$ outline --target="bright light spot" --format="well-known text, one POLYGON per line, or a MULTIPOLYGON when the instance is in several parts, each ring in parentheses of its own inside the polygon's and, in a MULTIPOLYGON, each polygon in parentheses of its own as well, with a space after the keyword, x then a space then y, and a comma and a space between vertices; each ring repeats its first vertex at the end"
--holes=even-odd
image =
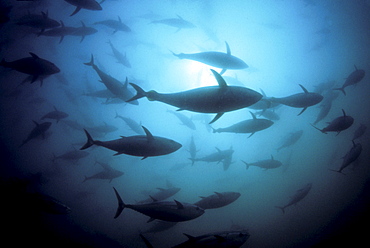
POLYGON ((217 85, 217 82, 210 69, 213 69, 219 72, 222 70, 218 68, 214 68, 196 61, 190 61, 190 60, 186 62, 188 62, 187 69, 189 75, 192 75, 189 81, 189 86, 192 88, 202 87, 209 86, 213 86, 217 85))

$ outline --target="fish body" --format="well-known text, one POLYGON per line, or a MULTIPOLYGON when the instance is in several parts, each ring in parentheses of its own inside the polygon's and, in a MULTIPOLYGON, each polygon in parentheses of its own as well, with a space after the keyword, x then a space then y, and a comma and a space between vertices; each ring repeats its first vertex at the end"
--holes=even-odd
POLYGON ((227 150, 221 150, 217 148, 217 152, 213 153, 210 154, 201 158, 190 158, 190 161, 191 159, 193 163, 196 161, 211 162, 218 162, 218 163, 227 158, 232 156, 234 150, 231 148, 227 150))
POLYGON ((302 188, 296 191, 296 193, 289 198, 291 198, 289 202, 285 205, 281 207, 277 206, 276 207, 282 210, 283 213, 285 213, 285 208, 286 208, 292 205, 295 205, 307 196, 307 195, 310 191, 312 187, 312 183, 309 183, 302 188))
POLYGON ((367 128, 366 125, 362 124, 355 130, 352 140, 354 140, 360 138, 365 133, 367 128))
POLYGON ((71 35, 75 32, 76 32, 77 27, 73 27, 65 26, 63 22, 61 20, 61 27, 58 27, 44 31, 41 35, 43 36, 54 37, 60 37, 60 40, 59 42, 60 44, 63 40, 65 36, 71 35))
POLYGON ((178 54, 173 53, 173 55, 179 58, 180 59, 187 59, 200 62, 204 64, 210 65, 210 66, 223 69, 220 73, 221 76, 227 69, 234 69, 236 70, 248 68, 248 66, 244 61, 239 58, 232 55, 229 46, 227 42, 224 43, 226 43, 227 53, 218 52, 214 51, 204 52, 189 54, 182 53, 178 54))
POLYGON ((181 148, 182 145, 170 139, 165 138, 152 135, 149 130, 144 127, 143 128, 146 134, 147 135, 140 135, 125 137, 123 136, 119 139, 109 141, 105 141, 93 140, 90 134, 84 129, 85 133, 87 137, 87 141, 85 145, 79 149, 83 150, 94 145, 101 146, 106 148, 117 152, 115 155, 125 154, 134 156, 138 156, 143 157, 142 159, 153 156, 159 156, 169 154, 176 151, 181 148))
POLYGON ((251 166, 256 166, 265 169, 265 170, 277 168, 282 166, 282 163, 279 161, 274 159, 272 155, 271 154, 271 159, 263 160, 251 163, 248 163, 244 161, 241 161, 246 164, 246 169, 250 168, 248 167, 251 166))
POLYGON ((128 100, 128 102, 144 97, 146 97, 150 100, 159 101, 179 108, 179 110, 187 110, 202 113, 217 113, 216 117, 210 122, 213 123, 225 113, 247 107, 258 101, 262 98, 261 94, 248 88, 236 86, 228 86, 220 74, 211 69, 218 82, 219 86, 211 86, 198 88, 180 92, 164 94, 153 91, 146 92, 137 85, 130 83, 137 92, 136 96, 128 100))
POLYGON ((31 14, 26 15, 17 20, 16 23, 17 25, 26 26, 38 29, 42 30, 41 31, 38 35, 42 34, 43 33, 45 29, 49 29, 58 27, 60 25, 59 22, 53 19, 49 18, 47 13, 41 11, 41 15, 31 14))
POLYGON ((40 124, 34 121, 33 121, 35 124, 36 125, 31 131, 27 137, 19 147, 20 147, 29 142, 29 141, 38 137, 41 136, 42 136, 44 140, 45 137, 45 134, 46 132, 50 127, 52 123, 50 122, 46 122, 40 123, 40 124))
POLYGON ((168 110, 166 111, 170 113, 171 113, 177 117, 182 123, 184 125, 193 130, 196 130, 196 127, 193 121, 188 117, 180 113, 168 110))
POLYGON ((216 193, 206 197, 201 197, 202 199, 194 203, 194 205, 196 205, 206 210, 207 209, 211 209, 223 207, 230 204, 235 201, 239 198, 241 194, 237 192, 214 192, 216 193))
POLYGON ((113 53, 113 56, 116 58, 117 62, 118 63, 119 63, 128 68, 131 68, 131 65, 128 59, 127 60, 127 56, 122 54, 122 53, 115 48, 111 42, 110 40, 109 42, 108 42, 110 46, 113 53))
POLYGON ((156 24, 162 24, 170 26, 177 28, 178 28, 178 31, 182 29, 184 29, 195 28, 196 26, 190 22, 185 20, 180 16, 177 17, 179 18, 172 18, 157 20, 152 21, 151 23, 156 24))
POLYGON ((81 38, 80 42, 82 42, 84 40, 85 36, 91 35, 99 31, 94 28, 90 27, 87 27, 81 20, 82 26, 80 27, 75 28, 73 32, 69 35, 76 36, 81 36, 81 38))
POLYGON ((271 126, 274 122, 270 120, 266 119, 259 119, 251 112, 253 119, 241 121, 228 127, 223 128, 213 129, 213 132, 222 133, 220 132, 240 133, 251 133, 250 138, 255 132, 263 130, 271 126))
POLYGON ((148 222, 152 221, 156 219, 166 221, 175 222, 179 222, 188 221, 197 218, 203 214, 204 214, 204 210, 201 208, 195 205, 187 203, 181 203, 175 200, 173 201, 154 201, 150 203, 138 204, 125 204, 122 200, 119 194, 115 188, 113 188, 117 198, 118 202, 118 207, 114 218, 116 218, 120 215, 124 208, 129 208, 133 210, 143 214, 149 216, 150 218, 148 222))
POLYGON ((342 108, 343 116, 338 117, 331 121, 325 128, 321 129, 318 128, 314 126, 313 127, 317 129, 323 133, 327 134, 329 132, 337 132, 337 136, 341 131, 348 129, 352 125, 354 121, 353 117, 349 116, 348 117, 343 109, 342 108))
POLYGON ((128 117, 125 117, 117 114, 117 111, 116 114, 115 118, 119 118, 123 120, 131 130, 138 134, 143 134, 145 133, 142 128, 141 125, 134 120, 128 117))
POLYGON ((362 145, 359 143, 355 144, 352 140, 353 144, 352 148, 346 153, 347 154, 343 157, 343 161, 341 166, 339 170, 335 171, 341 173, 342 173, 342 170, 349 166, 352 163, 357 160, 360 155, 362 151, 362 145))
POLYGON ((81 9, 94 10, 102 10, 102 8, 100 4, 97 1, 93 0, 64 0, 68 3, 72 5, 76 6, 76 7, 75 11, 69 16, 72 16, 79 12, 81 9))
POLYGON ((355 67, 355 71, 352 72, 346 79, 346 80, 342 86, 343 87, 333 89, 342 91, 344 95, 346 95, 345 88, 351 85, 355 85, 361 81, 365 76, 365 71, 361 69, 357 69, 356 65, 355 67))
POLYGON ((54 111, 49 112, 42 117, 41 120, 48 119, 53 119, 57 121, 57 123, 62 119, 67 118, 69 115, 66 113, 62 111, 57 110, 57 109, 54 105, 54 111))
POLYGON ((181 188, 175 187, 170 187, 165 189, 163 188, 157 188, 158 190, 158 192, 154 194, 151 194, 150 197, 144 200, 137 202, 141 204, 145 203, 149 203, 153 201, 154 198, 157 201, 161 201, 165 200, 174 195, 181 190, 181 188))
POLYGON ((326 102, 326 103, 321 105, 320 111, 316 119, 313 124, 314 125, 315 125, 327 116, 331 108, 332 104, 331 102, 326 102))
POLYGON ((105 180, 109 180, 109 183, 114 179, 124 175, 124 172, 114 169, 109 165, 107 164, 101 163, 96 161, 96 163, 100 164, 104 169, 104 170, 95 174, 91 176, 85 176, 84 182, 88 180, 96 179, 105 180))
POLYGON ((51 160, 54 162, 59 159, 62 160, 67 161, 71 161, 76 162, 82 158, 83 158, 89 155, 89 153, 85 151, 75 150, 71 150, 73 151, 69 151, 59 156, 55 156, 54 154, 54 158, 51 160))
POLYGON ((192 135, 190 143, 189 148, 190 159, 192 160, 192 163, 193 165, 196 158, 196 155, 198 151, 196 147, 196 145, 194 141, 194 137, 192 135))
POLYGON ((277 150, 278 151, 283 148, 285 148, 293 145, 300 139, 303 134, 303 130, 299 130, 292 133, 291 133, 284 138, 282 144, 277 150))
POLYGON ((116 20, 110 19, 96 22, 93 24, 99 24, 104 25, 113 29, 114 29, 113 33, 116 33, 117 31, 130 32, 131 32, 131 29, 126 25, 122 22, 120 17, 118 17, 118 20, 116 20))
POLYGON ((39 57, 35 54, 31 52, 30 53, 31 57, 28 57, 9 62, 7 62, 3 59, 0 64, 1 66, 15 70, 32 76, 31 83, 35 82, 39 78, 41 83, 40 86, 42 86, 43 82, 43 77, 44 77, 60 72, 60 70, 56 65, 49 61, 41 58, 39 57))
POLYGON ((276 102, 284 105, 296 108, 303 108, 301 112, 298 115, 302 114, 308 107, 315 105, 319 103, 323 100, 323 96, 317 93, 313 92, 309 92, 301 85, 299 86, 303 89, 304 93, 299 93, 291 95, 286 97, 278 98, 273 97, 269 99, 273 102, 276 102))

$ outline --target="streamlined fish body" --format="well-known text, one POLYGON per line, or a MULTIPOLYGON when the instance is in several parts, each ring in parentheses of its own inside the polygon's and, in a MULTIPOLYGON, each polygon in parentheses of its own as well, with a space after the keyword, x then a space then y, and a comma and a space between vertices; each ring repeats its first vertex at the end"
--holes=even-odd
POLYGON ((357 69, 356 65, 355 67, 355 71, 352 72, 346 79, 346 80, 342 86, 343 87, 333 89, 342 91, 344 95, 346 95, 345 88, 351 85, 354 85, 360 82, 365 76, 365 71, 361 69, 357 69))
POLYGON ((342 108, 343 115, 334 119, 333 121, 329 122, 328 126, 322 129, 320 129, 312 125, 315 128, 323 133, 327 134, 329 132, 337 132, 337 136, 341 131, 348 129, 352 125, 354 121, 353 117, 349 116, 348 117, 343 109, 342 108))
POLYGON ((285 213, 285 208, 290 207, 288 206, 294 205, 301 201, 301 200, 305 198, 310 191, 312 187, 312 183, 309 183, 302 188, 296 191, 296 193, 289 198, 291 198, 289 202, 285 205, 281 207, 277 206, 276 207, 282 210, 283 213, 285 213))

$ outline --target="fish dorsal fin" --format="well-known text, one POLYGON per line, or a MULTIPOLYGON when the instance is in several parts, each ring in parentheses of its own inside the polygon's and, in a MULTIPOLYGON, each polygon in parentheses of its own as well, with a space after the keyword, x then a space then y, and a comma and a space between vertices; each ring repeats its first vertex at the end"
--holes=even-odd
POLYGON ((42 17, 45 19, 49 18, 48 17, 48 10, 46 13, 42 11, 41 10, 42 17))
POLYGON ((179 202, 176 200, 174 200, 176 204, 178 209, 184 209, 184 208, 183 204, 179 202))
POLYGON ((58 109, 54 106, 53 106, 55 111, 58 111, 58 109))
POLYGON ((128 85, 128 79, 127 76, 123 87, 126 89, 127 89, 128 85))
POLYGON ((148 142, 152 141, 153 139, 154 141, 154 137, 153 136, 148 129, 143 126, 142 127, 144 130, 145 131, 148 142))
POLYGON ((263 97, 266 97, 266 95, 264 91, 260 88, 261 94, 262 92, 263 97))
POLYGON ((256 120, 257 119, 254 113, 250 111, 251 114, 254 120, 256 120))
POLYGON ((355 66, 357 65, 354 65, 356 71, 359 69, 355 66))
POLYGON ((229 55, 231 55, 231 51, 229 46, 227 42, 225 40, 226 48, 226 53, 229 55))
POLYGON ((344 118, 345 116, 346 118, 346 114, 343 108, 342 110, 344 118))
POLYGON ((303 86, 300 84, 299 85, 303 90, 305 93, 308 93, 307 89, 303 86))
POLYGON ((211 69, 212 72, 218 83, 219 87, 224 88, 222 87, 227 87, 227 83, 226 82, 220 74, 215 71, 216 70, 211 69))
POLYGON ((220 198, 224 197, 223 196, 222 194, 218 192, 213 192, 220 198))
POLYGON ((196 238, 195 237, 185 233, 182 233, 190 240, 195 240, 196 238))
POLYGON ((219 148, 215 147, 215 148, 220 154, 221 150, 219 148))
POLYGON ((353 146, 354 148, 356 146, 355 142, 353 141, 355 140, 352 140, 353 146))
POLYGON ((271 156, 271 160, 274 160, 274 158, 272 154, 271 156))
POLYGON ((83 21, 81 21, 82 27, 84 27, 85 29, 86 26, 83 21))
POLYGON ((118 20, 121 24, 122 22, 120 16, 118 16, 118 20))
POLYGON ((39 57, 35 54, 31 52, 28 53, 35 59, 39 59, 39 57))
POLYGON ((39 124, 39 123, 33 120, 34 123, 38 128, 39 124))
POLYGON ((177 14, 177 17, 182 20, 184 20, 181 16, 177 14))
POLYGON ((64 29, 65 26, 63 21, 61 19, 60 24, 61 22, 61 27, 63 27, 64 29))
POLYGON ((148 196, 154 201, 152 202, 156 202, 159 201, 150 195, 148 196))
POLYGON ((167 189, 165 189, 158 187, 156 188, 161 191, 165 191, 167 189))
POLYGON ((207 198, 203 196, 202 196, 198 196, 202 199, 207 198))

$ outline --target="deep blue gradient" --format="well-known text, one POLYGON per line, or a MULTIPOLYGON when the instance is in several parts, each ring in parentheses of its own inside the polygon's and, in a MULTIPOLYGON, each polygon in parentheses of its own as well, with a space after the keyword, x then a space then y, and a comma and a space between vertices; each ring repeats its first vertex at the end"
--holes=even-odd
MULTIPOLYGON (((216 192, 237 192, 241 195, 235 202, 221 208, 209 209, 200 217, 177 224, 165 231, 143 234, 156 247, 172 247, 188 239, 182 233, 198 236, 207 233, 240 229, 248 230, 251 236, 242 247, 306 247, 331 245, 337 241, 355 244, 368 236, 360 226, 362 222, 368 225, 370 160, 369 129, 355 143, 362 143, 362 151, 357 160, 338 173, 344 157, 353 146, 352 139, 356 129, 363 125, 370 127, 370 49, 370 1, 362 0, 287 0, 245 1, 175 0, 153 1, 105 0, 100 11, 83 9, 71 16, 76 7, 62 0, 16 1, 6 0, 1 3, 4 18, 0 26, 0 60, 12 61, 31 56, 30 52, 55 64, 61 71, 39 81, 22 83, 28 74, 0 66, 0 126, 2 215, 8 217, 3 224, 6 238, 16 246, 24 242, 50 248, 47 237, 64 246, 76 244, 92 247, 146 247, 139 235, 152 227, 155 222, 147 223, 149 217, 129 209, 124 209, 118 219, 113 219, 118 205, 113 186, 117 189, 126 204, 135 204, 159 193, 157 188, 177 187, 182 189, 166 200, 193 203, 216 192), (226 52, 226 41, 232 54, 245 62, 249 68, 228 70, 222 75, 229 85, 246 87, 270 97, 279 98, 304 92, 299 84, 311 92, 322 93, 324 100, 300 113, 304 109, 282 105, 272 108, 278 117, 270 127, 253 133, 213 132, 253 118, 251 114, 261 110, 250 107, 226 113, 209 126, 216 113, 206 114, 187 111, 144 97, 131 104, 111 95, 101 98, 90 95, 107 89, 93 67, 86 65, 94 56, 94 62, 99 69, 124 84, 127 79, 147 91, 154 90, 160 93, 174 93, 207 86, 216 86, 217 82, 210 68, 220 73, 222 69, 198 62, 177 57, 172 53, 226 52), (95 145, 86 149, 79 159, 59 157, 68 152, 77 152, 86 142, 85 128, 95 140, 107 141, 140 134, 129 128, 126 117, 146 127, 153 135, 176 141, 182 145, 180 149, 167 155, 143 158, 124 154, 113 156, 117 152, 95 145), (44 36, 40 29, 16 24, 21 17, 42 12, 69 27, 91 27, 97 30, 86 36, 67 35, 63 38, 44 36), (355 119, 351 127, 341 132, 324 134, 312 126, 327 102, 331 104, 326 116, 314 125, 321 130, 344 112, 355 119), (53 214, 42 211, 29 194, 38 192, 51 196, 72 209, 68 214, 53 214), (332 88, 340 88, 355 68, 365 70, 365 77, 357 84, 345 88, 346 95, 332 88), (34 121, 40 123, 47 121, 52 123, 44 138, 40 136, 20 146, 35 126, 34 121), (310 182, 313 187, 304 199, 282 211, 274 206, 287 205, 294 193, 310 182), (84 179, 103 171, 106 164, 125 174, 113 179, 84 179), (212 162, 197 161, 211 154, 233 149, 232 159, 212 162), (283 163, 279 168, 265 169, 252 165, 256 162, 272 158, 283 163), (192 24, 179 29, 157 20, 180 17, 192 24), (130 29, 116 30, 98 22, 119 18, 130 29), (286 138, 300 130, 304 132, 295 144, 279 149, 286 138), (56 109, 69 115, 58 121, 42 117, 56 109), (114 56, 111 45, 128 60, 120 64, 114 56), (329 85, 325 90, 318 87, 325 84, 329 85)), ((135 89, 129 84, 127 89, 134 95, 135 89)), ((256 118, 267 118, 257 113, 256 118)))

